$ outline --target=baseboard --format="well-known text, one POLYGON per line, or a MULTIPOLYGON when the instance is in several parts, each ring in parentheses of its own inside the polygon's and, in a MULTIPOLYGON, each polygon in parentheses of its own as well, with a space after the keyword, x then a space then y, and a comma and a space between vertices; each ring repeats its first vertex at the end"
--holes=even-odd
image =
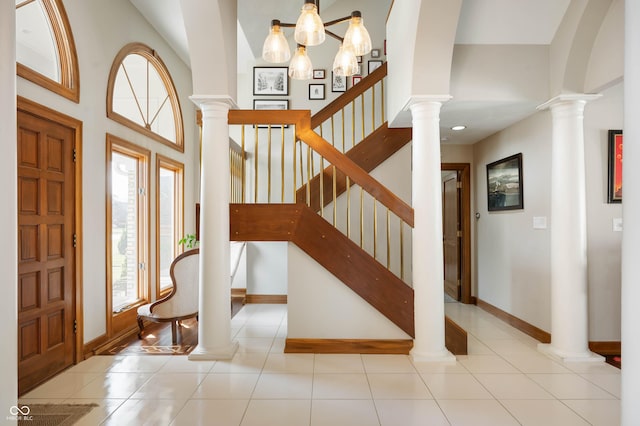
POLYGON ((478 298, 477 301, 477 306, 488 312, 526 334, 536 339, 542 343, 551 343, 551 334, 532 325, 488 303, 478 298))
MULTIPOLYGON (((137 325, 124 331, 120 334, 108 340, 93 350, 93 355, 99 355, 105 353, 115 346, 120 342, 128 339, 133 335, 137 335, 139 329, 137 325)), ((149 324, 146 320, 144 323, 145 326, 149 324)))
POLYGON ((241 299, 243 304, 247 303, 246 302, 246 288, 232 288, 231 291, 231 298, 234 299, 241 299))
POLYGON ((104 334, 92 340, 83 345, 83 361, 91 357, 96 354, 96 348, 103 346, 108 343, 108 335, 104 334))
POLYGON ((621 355, 621 341, 590 341, 589 344, 589 348, 591 351, 603 356, 612 355, 621 355))
POLYGON ((287 338, 284 351, 286 353, 313 353, 336 354, 399 354, 408 355, 413 345, 413 340, 385 340, 363 339, 303 339, 287 338))
POLYGON ((250 294, 246 294, 246 304, 287 304, 287 295, 264 295, 250 294))

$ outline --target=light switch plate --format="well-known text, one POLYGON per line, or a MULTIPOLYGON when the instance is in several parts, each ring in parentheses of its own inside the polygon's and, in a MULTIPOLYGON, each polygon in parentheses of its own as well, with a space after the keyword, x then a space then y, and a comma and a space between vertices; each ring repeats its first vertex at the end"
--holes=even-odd
POLYGON ((533 229, 547 229, 547 217, 533 217, 533 229))
POLYGON ((616 232, 622 232, 623 228, 623 222, 622 218, 613 218, 612 225, 613 231, 616 232))

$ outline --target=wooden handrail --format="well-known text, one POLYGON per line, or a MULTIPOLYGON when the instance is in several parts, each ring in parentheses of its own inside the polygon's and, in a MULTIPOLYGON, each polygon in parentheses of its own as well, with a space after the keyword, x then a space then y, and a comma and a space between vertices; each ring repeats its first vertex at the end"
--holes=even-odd
POLYGON ((296 137, 311 147, 339 170, 388 208, 405 222, 412 227, 414 223, 414 214, 412 208, 345 155, 341 153, 314 131, 310 126, 310 112, 306 110, 285 110, 281 111, 273 110, 230 110, 228 117, 229 124, 269 124, 273 125, 284 124, 295 124, 296 137))
POLYGON ((331 118, 331 116, 348 105, 387 75, 387 64, 385 61, 383 64, 361 80, 358 84, 355 85, 315 114, 311 119, 311 129, 314 129, 319 126, 325 121, 331 118))

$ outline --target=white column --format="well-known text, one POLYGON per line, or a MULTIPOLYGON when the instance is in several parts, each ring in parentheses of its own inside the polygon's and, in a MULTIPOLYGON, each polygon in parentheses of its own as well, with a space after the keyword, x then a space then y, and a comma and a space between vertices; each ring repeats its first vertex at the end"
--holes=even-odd
POLYGON ((0 269, 3 274, 3 288, 0 300, 0 341, 5 342, 8 350, 3 350, 0 355, 0 375, 3 384, 0 388, 0 405, 2 409, 0 420, 10 415, 9 408, 17 404, 17 351, 14 346, 17 341, 17 254, 18 248, 16 236, 18 235, 17 224, 17 144, 16 121, 16 64, 15 59, 16 39, 15 6, 14 2, 4 1, 0 3, 0 75, 0 133, 2 137, 2 155, 0 159, 0 180, 3 184, 3 198, 5 205, 0 211, 0 238, 3 242, 0 252, 0 269))
POLYGON ((552 116, 551 191, 551 246, 550 250, 551 264, 551 344, 538 346, 540 350, 555 358, 565 361, 603 361, 603 358, 589 351, 588 346, 588 314, 586 182, 584 152, 583 113, 586 102, 600 97, 600 95, 570 94, 558 96, 538 108, 540 109, 550 108, 552 116))
POLYGON ((419 98, 411 104, 413 130, 412 153, 412 202, 414 210, 414 226, 412 236, 413 247, 412 252, 415 328, 414 346, 410 353, 413 361, 455 361, 455 357, 445 348, 444 309, 444 285, 441 171, 439 117, 442 102, 447 101, 448 97, 419 98))
POLYGON ((640 425, 640 405, 637 400, 640 393, 640 341, 638 333, 638 324, 640 324, 640 310, 637 305, 640 298, 640 185, 640 124, 637 119, 640 114, 640 29, 637 24, 640 20, 640 3, 636 0, 626 0, 625 5, 625 58, 624 81, 624 135, 623 199, 622 270, 621 316, 622 330, 622 388, 621 403, 622 409, 621 422, 623 426, 640 425))
POLYGON ((189 360, 231 359, 236 352, 238 344, 231 341, 231 320, 229 218, 230 174, 228 113, 231 103, 225 98, 195 96, 191 99, 199 105, 202 112, 202 145, 200 201, 200 256, 198 345, 189 356, 189 360))

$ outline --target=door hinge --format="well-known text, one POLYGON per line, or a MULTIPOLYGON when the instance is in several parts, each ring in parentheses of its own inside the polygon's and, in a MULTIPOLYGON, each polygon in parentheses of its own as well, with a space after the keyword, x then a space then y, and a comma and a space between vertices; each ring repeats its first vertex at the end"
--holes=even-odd
POLYGON ((77 152, 76 148, 73 148, 73 162, 75 163, 77 160, 77 152))
POLYGON ((462 189, 463 188, 463 184, 462 181, 458 181, 456 184, 456 188, 458 189, 462 189))
POLYGON ((457 231, 456 233, 456 237, 461 238, 462 238, 462 231, 457 231))
POLYGON ((77 234, 74 233, 73 236, 73 247, 76 248, 77 246, 77 234))
POLYGON ((139 266, 139 270, 145 271, 143 270, 145 270, 145 264, 146 263, 142 262, 137 266, 139 266))
POLYGON ((457 285, 460 286, 461 286, 461 281, 459 278, 457 281, 457 285))
POLYGON ((144 196, 146 195, 146 189, 144 187, 140 187, 138 190, 139 195, 144 196))
POLYGON ((73 333, 76 334, 77 334, 77 320, 74 320, 73 325, 73 333))

